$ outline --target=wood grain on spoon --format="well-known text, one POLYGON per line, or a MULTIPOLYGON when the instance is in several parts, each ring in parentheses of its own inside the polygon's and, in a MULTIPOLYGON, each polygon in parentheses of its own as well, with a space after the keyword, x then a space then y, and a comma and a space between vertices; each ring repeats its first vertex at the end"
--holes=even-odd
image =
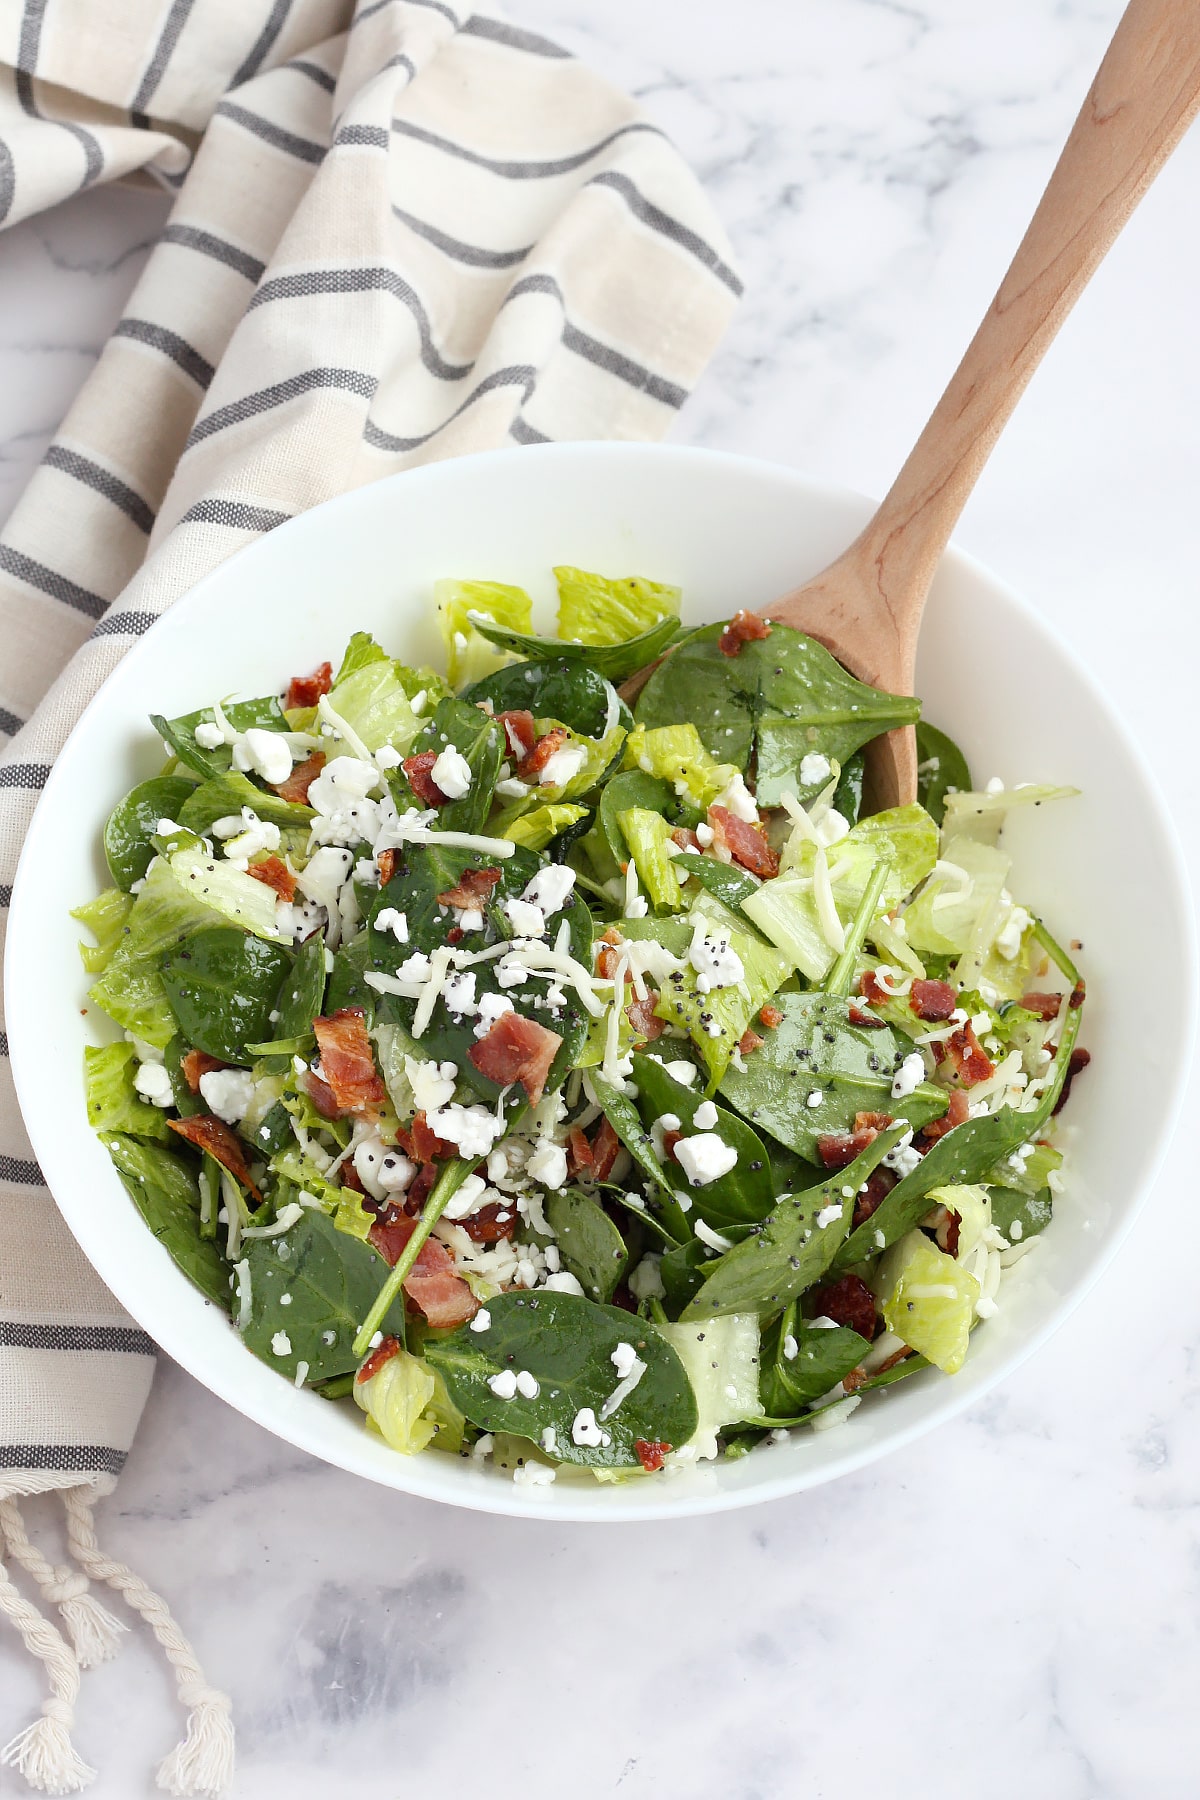
MULTIPOLYGON (((949 536, 1004 425, 1059 327, 1200 106, 1200 4, 1195 0, 1132 0, 1118 27, 1035 214, 991 306, 924 430, 872 520, 842 556, 817 576, 764 610, 771 619, 803 630, 825 644, 855 676, 893 692, 913 693, 916 644, 924 602, 949 536)), ((867 797, 872 810, 913 800, 917 789, 915 736, 910 727, 875 742, 869 755, 867 797)), ((635 695, 649 670, 627 683, 635 695)))

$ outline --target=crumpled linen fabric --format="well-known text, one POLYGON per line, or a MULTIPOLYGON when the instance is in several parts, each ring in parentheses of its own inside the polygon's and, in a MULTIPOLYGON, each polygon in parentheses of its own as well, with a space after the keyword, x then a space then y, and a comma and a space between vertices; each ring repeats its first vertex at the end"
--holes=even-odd
MULTIPOLYGON (((657 438, 667 430, 722 334, 741 289, 722 230, 680 154, 629 98, 555 44, 495 14, 431 0, 0 0, 0 225, 13 223, 91 186, 118 179, 158 183, 174 202, 126 310, 0 537, 0 934, 26 827, 55 756, 82 710, 131 643, 206 572, 253 539, 329 496, 415 464, 483 449, 573 438, 657 438)), ((126 1458, 152 1377, 154 1346, 97 1279, 62 1222, 20 1123, 4 1033, 0 1028, 0 1500, 53 1488, 108 1491, 126 1458)), ((166 1771, 182 1793, 196 1769, 166 1771)), ((48 1662, 57 1712, 70 1711, 48 1662)), ((21 1752, 34 1780, 39 1746, 21 1752)))

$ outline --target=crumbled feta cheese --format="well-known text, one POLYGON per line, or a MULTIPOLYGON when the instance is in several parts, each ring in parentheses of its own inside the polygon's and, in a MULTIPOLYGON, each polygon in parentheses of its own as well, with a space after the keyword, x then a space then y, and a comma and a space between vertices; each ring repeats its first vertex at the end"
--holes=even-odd
POLYGON ((547 1454, 554 1454, 557 1449, 557 1436, 556 1429, 552 1426, 547 1426, 541 1432, 539 1441, 541 1449, 547 1454))
POLYGON ((835 1202, 819 1210, 816 1216, 815 1223, 817 1229, 824 1230, 841 1219, 842 1215, 842 1207, 835 1202))
POLYGON ((849 823, 840 812, 831 807, 814 826, 817 839, 822 846, 828 848, 846 836, 850 829, 849 823))
POLYGON ((679 1059, 664 1064, 665 1071, 675 1080, 685 1087, 690 1087, 694 1085, 698 1075, 698 1070, 695 1064, 683 1059, 679 1059))
POLYGON ((997 795, 1005 791, 1005 785, 1002 779, 997 776, 988 779, 985 790, 988 795, 997 795))
POLYGON ((144 1099, 159 1107, 168 1107, 174 1104, 173 1088, 163 1063, 146 1061, 141 1063, 134 1077, 134 1088, 144 1099))
POLYGON ((374 759, 377 767, 384 772, 392 770, 400 766, 403 759, 399 750, 391 745, 385 744, 374 752, 374 759))
POLYGON ((811 1090, 807 1097, 806 1104, 809 1108, 816 1109, 822 1104, 824 1097, 822 1090, 818 1089, 811 1090))
POLYGON ((530 1371, 522 1370, 517 1372, 516 1379, 516 1385, 517 1391, 523 1398, 530 1399, 536 1398, 540 1391, 540 1384, 530 1371))
POLYGON ((731 946, 729 932, 716 931, 710 936, 705 934, 705 922, 701 919, 698 923, 689 952, 689 959, 698 976, 706 978, 711 987, 721 988, 739 983, 745 979, 745 970, 741 959, 731 946))
POLYGON ((561 910, 571 896, 575 885, 575 871, 563 864, 548 864, 538 871, 524 890, 522 899, 540 908, 547 918, 561 910))
POLYGON ((638 1301, 663 1297, 665 1290, 661 1275, 661 1254, 650 1252, 645 1255, 628 1276, 627 1283, 630 1291, 638 1301))
POLYGON ((1006 960, 1013 961, 1020 952, 1023 936, 1032 921, 1031 916, 1024 908, 1018 905, 1013 905, 1003 927, 996 937, 995 946, 999 954, 1006 960))
POLYGON ((585 747, 568 743, 552 753, 547 759, 538 776, 539 786, 565 786, 579 774, 587 763, 587 751, 585 747))
POLYGON ((737 1165, 738 1151, 713 1132, 701 1132, 694 1135, 680 1139, 675 1148, 675 1156, 692 1186, 704 1186, 725 1175, 737 1165))
POLYGON ((567 1271, 556 1271, 548 1276, 542 1285, 550 1291, 566 1293, 583 1296, 583 1288, 575 1276, 567 1271))
POLYGON ((882 1160, 884 1166, 890 1169, 902 1179, 920 1165, 921 1155, 912 1145, 913 1131, 909 1129, 892 1150, 886 1153, 882 1160))
POLYGON ((405 913, 393 907, 385 907, 376 914, 372 922, 374 929, 382 933, 391 932, 398 944, 406 944, 409 940, 409 934, 407 918, 405 913))
POLYGON ((286 781, 291 772, 293 764, 292 752, 286 735, 280 732, 251 727, 233 746, 233 764, 239 771, 257 773, 269 785, 277 785, 286 781))
POLYGON ((441 996, 447 1010, 457 1020, 477 1012, 476 988, 476 977, 473 971, 449 973, 441 989, 441 996))
POLYGON ((616 1347, 610 1356, 619 1380, 623 1380, 628 1376, 639 1359, 633 1346, 623 1340, 616 1347))
POLYGON ((415 1109, 429 1115, 448 1104, 453 1098, 458 1069, 457 1065, 449 1061, 438 1063, 404 1056, 404 1072, 413 1093, 415 1109))
POLYGON ((698 841, 702 848, 707 848, 711 846, 715 835, 712 826, 702 821, 695 826, 695 833, 698 841))
POLYGON ((399 979, 407 983, 417 985, 428 981, 432 973, 432 966, 430 958, 426 953, 418 951, 409 956, 400 966, 397 972, 399 979))
POLYGON ((478 1004, 478 1021, 473 1028, 474 1036, 479 1039, 486 1036, 499 1017, 514 1010, 513 1004, 507 996, 486 993, 480 997, 478 1004))
POLYGON ((448 743, 435 760, 430 770, 431 777, 435 785, 451 800, 462 798, 470 789, 472 777, 469 763, 453 743, 448 743))
POLYGON ((491 1325, 491 1315, 486 1307, 480 1307, 470 1322, 470 1331, 477 1333, 481 1333, 489 1329, 491 1325))
POLYGON ((195 727, 194 735, 196 743, 202 748, 208 750, 214 750, 224 742, 224 734, 219 726, 212 722, 203 721, 195 727))
POLYGON ((799 1351, 798 1343, 795 1337, 789 1333, 784 1337, 782 1348, 784 1358, 789 1361, 795 1360, 799 1351))
POLYGON ((288 1356, 293 1352, 291 1342, 287 1333, 281 1330, 274 1333, 271 1342, 272 1354, 280 1358, 288 1356))
POLYGON ((512 1478, 513 1484, 535 1488, 546 1488, 555 1482, 557 1472, 555 1468, 535 1460, 520 1462, 513 1470, 512 1478))
POLYGON ((473 1173, 466 1176, 459 1188, 445 1206, 443 1216, 451 1220, 458 1220, 469 1216, 478 1209, 488 1191, 487 1185, 478 1174, 473 1173))
POLYGON ((923 1058, 920 1053, 915 1051, 906 1056, 892 1079, 891 1094, 894 1099, 903 1099, 912 1094, 925 1078, 925 1066, 923 1058))
POLYGON ((428 1123, 437 1135, 457 1145, 460 1154, 465 1158, 486 1156, 505 1127, 487 1107, 478 1104, 466 1105, 452 1103, 427 1114, 428 1123))
POLYGON ((576 1415, 572 1424, 572 1440, 577 1446, 590 1447, 607 1447, 611 1442, 610 1434, 602 1431, 597 1422, 593 1408, 582 1408, 576 1415))
POLYGON ((254 1099, 254 1079, 248 1071, 237 1069, 208 1071, 200 1076, 199 1086, 201 1095, 213 1113, 224 1122, 231 1125, 237 1124, 244 1118, 254 1099))
POLYGON ((547 928, 545 915, 540 907, 521 898, 512 898, 501 902, 501 910, 508 919, 514 931, 519 937, 540 938, 545 934, 547 928))
POLYGON ((495 979, 503 987, 507 987, 524 985, 531 977, 531 971, 517 953, 509 953, 498 960, 494 966, 495 979))
POLYGON ((722 806, 737 818, 750 823, 757 823, 759 818, 758 808, 754 798, 747 789, 742 775, 739 771, 732 779, 713 804, 722 806))
POLYGON ((517 1391, 517 1375, 510 1369, 505 1369, 489 1378, 488 1385, 492 1392, 499 1398, 506 1400, 512 1399, 517 1391))
POLYGON ((464 932, 474 932, 482 930, 484 922, 483 913, 477 908, 471 907, 460 910, 458 922, 460 929, 464 932))
POLYGON ((398 1149, 392 1148, 387 1150, 380 1164, 377 1176, 378 1184, 388 1193, 406 1190, 411 1184, 417 1172, 416 1165, 398 1149))
POLYGON ((818 786, 827 782, 831 774, 831 765, 827 757, 820 753, 812 752, 802 758, 799 768, 799 780, 803 787, 818 786))
POLYGON ((565 1148, 544 1137, 537 1140, 526 1164, 526 1170, 530 1179, 553 1191, 561 1190, 567 1179, 567 1157, 565 1148))
POLYGON ((499 779, 495 786, 495 793, 501 797, 512 799, 524 799, 531 791, 528 784, 512 776, 499 779))
POLYGON ((718 1111, 714 1103, 710 1100, 705 1100, 697 1108, 693 1116, 692 1124, 695 1129, 702 1131, 712 1130, 718 1124, 718 1111))

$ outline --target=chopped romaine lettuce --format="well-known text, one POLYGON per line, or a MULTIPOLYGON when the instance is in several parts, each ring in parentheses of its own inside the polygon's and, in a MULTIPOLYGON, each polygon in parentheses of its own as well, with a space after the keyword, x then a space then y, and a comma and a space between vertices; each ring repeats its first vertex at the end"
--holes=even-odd
POLYGON ((636 577, 609 578, 562 565, 554 570, 559 592, 558 638, 598 646, 618 644, 639 636, 665 617, 679 618, 681 589, 636 577))
POLYGON ((439 580, 433 587, 439 623, 447 649, 449 679, 452 689, 475 682, 512 660, 509 652, 495 650, 475 628, 469 615, 473 612, 483 615, 497 624, 524 633, 532 631, 532 602, 523 589, 499 583, 478 581, 439 580))
POLYGON ((138 1093, 134 1082, 138 1061, 134 1047, 125 1041, 99 1047, 86 1046, 84 1054, 86 1101, 89 1120, 95 1130, 119 1132, 164 1143, 171 1138, 163 1108, 150 1103, 138 1093))

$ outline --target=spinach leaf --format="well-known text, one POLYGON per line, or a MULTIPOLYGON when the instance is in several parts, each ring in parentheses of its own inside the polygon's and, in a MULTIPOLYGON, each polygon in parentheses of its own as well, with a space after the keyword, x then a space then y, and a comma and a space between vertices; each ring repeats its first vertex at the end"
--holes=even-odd
MULTIPOLYGON (((169 721, 156 714, 150 716, 151 722, 158 734, 183 763, 206 779, 230 770, 232 762, 232 747, 224 743, 211 750, 202 748, 196 741, 195 728, 202 723, 213 723, 212 709, 208 708, 169 721)), ((222 706, 225 717, 235 730, 243 733, 252 727, 287 732, 288 723, 275 697, 263 697, 222 706)))
POLYGON ((500 768, 508 751, 504 727, 481 709, 460 699, 448 698, 439 701, 430 722, 415 740, 409 754, 415 756, 430 750, 440 753, 448 743, 453 745, 467 761, 471 774, 470 786, 464 795, 439 808, 437 823, 441 829, 478 834, 488 817, 500 768))
POLYGON ((112 812, 105 826, 104 845, 106 860, 114 883, 125 892, 144 876, 155 851, 151 841, 161 818, 178 819, 178 810, 194 791, 195 783, 186 777, 156 777, 138 785, 128 793, 112 812))
POLYGON ((313 1020, 320 1016, 325 985, 325 945, 319 931, 301 944, 278 990, 273 1009, 279 1015, 273 1026, 273 1034, 281 1039, 311 1034, 313 1020))
POLYGON ((589 1299, 608 1304, 629 1263, 628 1251, 621 1234, 598 1200, 576 1188, 564 1188, 547 1196, 545 1207, 546 1220, 556 1239, 564 1266, 579 1281, 589 1299))
POLYGON ((635 719, 648 729, 693 720, 707 749, 721 762, 732 762, 745 769, 755 754, 759 804, 776 804, 784 787, 796 785, 795 770, 805 754, 818 751, 844 767, 854 753, 879 733, 916 721, 921 707, 914 698, 889 695, 857 681, 818 643, 786 626, 775 625, 767 639, 748 641, 733 658, 723 654, 717 644, 724 627, 719 624, 699 630, 677 647, 647 682, 636 705, 635 719))
POLYGON ((230 1307, 230 1270, 213 1240, 200 1236, 199 1193, 192 1167, 181 1155, 116 1133, 99 1134, 141 1216, 180 1269, 207 1298, 227 1312, 230 1307))
POLYGON ((1014 1243, 1041 1234, 1049 1223, 1052 1215, 1052 1197, 1050 1188, 1045 1188, 1035 1195, 1029 1195, 1019 1190, 996 1185, 990 1189, 992 1224, 1014 1243), (1021 1227, 1014 1239, 1012 1227, 1017 1221, 1021 1227))
MULTIPOLYGON (((753 1129, 734 1114, 717 1107, 717 1124, 708 1128, 737 1153, 737 1160, 731 1171, 701 1186, 690 1186, 682 1167, 678 1167, 678 1188, 690 1198, 695 1214, 714 1228, 758 1222, 770 1212, 775 1199, 768 1157, 762 1142, 753 1129)), ((657 1058, 634 1053, 633 1078, 638 1089, 638 1110, 646 1128, 665 1114, 677 1115, 686 1136, 692 1134, 695 1111, 707 1103, 702 1093, 675 1080, 657 1058)))
POLYGON ((599 739, 615 724, 630 725, 633 717, 618 698, 612 685, 587 663, 569 660, 560 655, 555 661, 512 663, 487 675, 464 690, 460 700, 473 706, 487 700, 496 712, 526 710, 539 717, 554 717, 580 734, 599 739))
MULTIPOLYGON (((431 954, 445 944, 448 924, 436 896, 456 887, 466 869, 498 865, 475 852, 433 844, 405 847, 390 882, 382 889, 373 905, 368 933, 367 966, 394 975, 413 952, 431 954), (385 906, 405 912, 409 940, 401 946, 390 932, 379 932, 372 923, 385 906)), ((504 993, 519 1011, 556 1032, 562 1040, 548 1078, 547 1091, 555 1089, 573 1068, 587 1036, 588 1016, 573 989, 565 988, 565 1001, 557 1017, 536 1003, 546 997, 548 983, 539 977, 507 990, 496 983, 494 959, 474 965, 476 999, 487 993, 504 993)), ((421 1057, 456 1063, 462 1081, 488 1102, 494 1101, 502 1089, 476 1069, 468 1054, 475 1045, 473 1013, 454 1018, 440 999, 430 1022, 419 1041, 421 1057)), ((501 873, 486 914, 503 936, 512 936, 512 928, 498 906, 504 898, 519 896, 542 864, 540 856, 520 848, 499 865, 501 873)), ((592 962, 592 917, 584 901, 575 894, 551 923, 554 933, 563 919, 570 927, 570 954, 589 970, 592 962)), ((417 1002, 400 996, 373 994, 375 1016, 386 1022, 398 1022, 411 1034, 417 1002)), ((467 931, 457 948, 468 953, 485 948, 485 933, 467 931)), ((523 1100, 523 1089, 508 1096, 514 1112, 523 1100)), ((334 982, 326 1004, 333 1002, 334 982)))
POLYGON ((998 1112, 965 1121, 948 1132, 925 1154, 918 1166, 891 1189, 878 1209, 849 1236, 834 1265, 840 1271, 866 1260, 896 1241, 919 1222, 929 1208, 925 1197, 933 1187, 977 1184, 997 1162, 1039 1131, 1049 1119, 1064 1082, 1079 1026, 1080 1007, 1068 1011, 1046 1089, 1036 1108, 1022 1113, 1005 1105, 998 1112))
POLYGON ((183 1035, 177 1032, 163 1050, 164 1064, 171 1083, 174 1106, 180 1117, 189 1117, 205 1110, 205 1105, 198 1094, 193 1094, 182 1069, 182 1061, 191 1047, 183 1035))
POLYGON ((761 1411, 766 1416, 789 1417, 822 1396, 860 1363, 870 1348, 869 1341, 848 1327, 818 1328, 798 1317, 794 1303, 763 1336, 760 1384, 761 1411), (795 1352, 790 1358, 786 1352, 789 1347, 795 1352))
POLYGON ((241 1128, 244 1135, 261 1156, 268 1159, 290 1148, 295 1142, 291 1115, 281 1099, 273 1105, 258 1124, 252 1128, 241 1128))
POLYGON ((882 1133, 845 1169, 833 1172, 826 1180, 798 1195, 784 1196, 761 1226, 706 1267, 704 1285, 685 1310, 683 1318, 700 1320, 719 1314, 754 1310, 762 1318, 780 1310, 823 1277, 846 1239, 858 1189, 903 1135, 904 1127, 895 1126, 882 1133), (822 1227, 816 1220, 835 1206, 839 1212, 822 1227))
POLYGON ((290 966, 290 955, 278 946, 227 925, 200 930, 163 956, 160 973, 170 1008, 183 1036, 192 1044, 225 1062, 247 1063, 246 1045, 270 1037, 269 1015, 279 986, 290 966))
POLYGON ((284 829, 305 830, 309 821, 315 816, 313 808, 285 800, 238 771, 231 770, 197 785, 191 785, 181 810, 172 816, 183 826, 201 836, 207 834, 217 819, 238 815, 243 807, 252 808, 259 818, 284 829))
POLYGON ((948 790, 971 792, 973 783, 965 756, 954 741, 938 729, 924 721, 918 721, 915 729, 918 761, 918 801, 940 826, 944 820, 945 798, 948 790))
POLYGON ((604 838, 618 865, 628 860, 630 850, 619 822, 619 813, 639 807, 666 817, 670 816, 674 807, 674 794, 670 784, 640 770, 628 770, 615 775, 604 785, 599 806, 599 822, 604 838))
POLYGON ((601 1467, 639 1467, 635 1447, 638 1439, 681 1445, 695 1433, 698 1419, 695 1397, 680 1358, 654 1326, 618 1308, 600 1305, 580 1296, 545 1291, 505 1293, 488 1302, 489 1327, 481 1332, 465 1326, 444 1338, 426 1340, 425 1358, 443 1377, 453 1402, 471 1422, 483 1430, 515 1434, 545 1445, 544 1432, 554 1431, 552 1455, 564 1462, 601 1467), (603 1416, 605 1403, 618 1385, 612 1357, 619 1344, 630 1344, 646 1368, 638 1384, 608 1417, 603 1416), (489 1384, 496 1375, 527 1371, 538 1383, 537 1395, 500 1398, 489 1384), (575 1443, 572 1428, 582 1409, 591 1409, 607 1441, 597 1445, 575 1443))
POLYGON ((682 852, 673 859, 673 866, 681 879, 686 876, 694 876, 704 889, 715 896, 741 920, 746 929, 757 932, 757 928, 746 921, 741 911, 741 903, 756 891, 761 884, 755 876, 733 864, 724 864, 715 858, 689 852, 682 852))
POLYGON ((696 1238, 665 1252, 660 1263, 659 1270, 664 1289, 666 1309, 670 1318, 676 1321, 703 1284, 703 1269, 708 1257, 706 1247, 696 1238))
MULTIPOLYGON (((324 1003, 326 1017, 344 1008, 357 1008, 363 1011, 369 1029, 373 1021, 379 994, 364 981, 366 967, 375 966, 372 945, 365 930, 349 944, 341 947, 334 955, 334 965, 329 977, 324 1003)), ((314 940, 324 949, 324 939, 318 931, 314 940)))
POLYGON ((665 1172, 654 1155, 651 1139, 643 1126, 636 1106, 595 1069, 589 1069, 587 1078, 596 1100, 634 1162, 651 1183, 666 1227, 675 1240, 682 1243, 691 1237, 691 1233, 665 1172))
MULTIPOLYGON (((353 1370, 358 1365, 351 1346, 359 1326, 376 1297, 388 1269, 381 1256, 365 1242, 337 1229, 325 1214, 307 1207, 299 1221, 283 1236, 249 1241, 246 1250, 251 1280, 251 1315, 242 1335, 248 1349, 293 1381, 300 1362, 308 1363, 306 1381, 312 1383, 353 1370), (272 1343, 281 1332, 287 1347, 278 1355, 272 1343)), ((382 1324, 383 1331, 404 1338, 404 1301, 399 1296, 382 1324)))
POLYGON ((865 755, 860 751, 850 758, 842 768, 831 806, 852 826, 858 822, 862 810, 865 769, 865 755))
POLYGON ((847 999, 815 991, 778 995, 775 1003, 784 1016, 778 1028, 765 1031, 765 1043, 747 1059, 744 1070, 728 1068, 718 1091, 742 1113, 811 1163, 819 1161, 818 1141, 822 1136, 852 1131, 857 1112, 884 1112, 918 1127, 945 1112, 949 1097, 944 1089, 924 1081, 905 1099, 892 1098, 892 1076, 912 1047, 889 1027, 856 1027, 850 1020, 847 999))
POLYGON ((616 644, 597 645, 533 636, 486 621, 482 616, 472 621, 479 634, 499 648, 508 650, 532 662, 562 661, 584 663, 592 670, 614 682, 623 680, 660 656, 675 637, 678 630, 678 619, 672 616, 665 617, 639 635, 616 644))

